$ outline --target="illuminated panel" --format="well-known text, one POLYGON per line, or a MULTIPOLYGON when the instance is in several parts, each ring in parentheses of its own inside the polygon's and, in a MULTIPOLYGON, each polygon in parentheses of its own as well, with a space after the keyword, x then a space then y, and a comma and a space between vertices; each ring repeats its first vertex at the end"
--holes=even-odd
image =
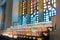
POLYGON ((33 23, 33 19, 34 15, 33 16, 34 12, 34 0, 31 0, 31 15, 32 13, 31 18, 31 23, 33 23))
POLYGON ((26 23, 26 17, 24 15, 23 18, 22 24, 25 25, 26 23))
POLYGON ((27 0, 24 0, 24 15, 28 14, 27 13, 27 0))
POLYGON ((23 2, 20 2, 20 8, 19 6, 20 9, 19 14, 22 15, 23 13, 23 2))
POLYGON ((54 6, 56 9, 56 0, 54 0, 54 6))
POLYGON ((31 12, 31 0, 27 0, 27 13, 30 14, 31 12))
POLYGON ((37 5, 38 7, 37 3, 37 0, 32 0, 32 4, 33 2, 32 6, 31 10, 32 8, 31 12, 32 11, 31 13, 33 13, 31 16, 31 22, 34 23, 38 22, 38 10, 37 12, 38 8, 37 5))
POLYGON ((34 13, 34 0, 31 0, 31 13, 34 13))
POLYGON ((38 13, 37 12, 37 0, 34 0, 34 14, 38 13))
POLYGON ((25 16, 26 18, 26 22, 27 20, 26 24, 30 24, 31 22, 31 15, 30 17, 31 13, 31 0, 27 0, 27 15, 25 16))
POLYGON ((23 16, 24 14, 24 9, 25 5, 24 7, 24 1, 23 4, 23 16))
POLYGON ((44 12, 46 10, 47 6, 46 7, 47 3, 46 5, 46 0, 44 0, 44 12))
POLYGON ((31 9, 32 13, 31 18, 31 23, 36 23, 36 19, 37 7, 37 0, 32 0, 32 9, 31 7, 32 11, 31 9))
POLYGON ((56 14, 56 0, 45 0, 44 3, 44 21, 51 21, 52 16, 55 16, 56 14))
POLYGON ((40 13, 42 13, 44 11, 43 4, 43 0, 38 0, 38 8, 40 13))

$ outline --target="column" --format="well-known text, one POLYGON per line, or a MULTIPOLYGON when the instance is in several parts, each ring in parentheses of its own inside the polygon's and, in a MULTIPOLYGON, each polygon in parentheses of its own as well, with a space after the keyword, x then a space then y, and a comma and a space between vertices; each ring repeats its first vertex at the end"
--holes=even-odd
POLYGON ((15 22, 16 24, 19 23, 19 0, 13 0, 12 12, 12 23, 14 26, 15 22))
POLYGON ((12 18, 12 8, 13 0, 7 0, 6 6, 6 10, 5 19, 5 29, 10 27, 11 26, 12 18))

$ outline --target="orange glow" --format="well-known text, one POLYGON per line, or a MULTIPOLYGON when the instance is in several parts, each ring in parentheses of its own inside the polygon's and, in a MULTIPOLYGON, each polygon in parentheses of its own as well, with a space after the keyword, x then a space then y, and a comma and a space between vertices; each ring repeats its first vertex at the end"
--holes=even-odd
POLYGON ((41 38, 37 38, 37 40, 44 40, 41 38))

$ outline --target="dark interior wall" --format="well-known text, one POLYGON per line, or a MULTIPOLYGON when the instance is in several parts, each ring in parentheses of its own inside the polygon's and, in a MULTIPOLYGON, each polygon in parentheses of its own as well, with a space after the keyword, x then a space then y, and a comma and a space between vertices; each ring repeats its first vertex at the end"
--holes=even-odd
POLYGON ((57 4, 57 11, 56 22, 56 32, 55 30, 53 36, 54 34, 54 40, 60 40, 60 0, 56 0, 57 2, 56 6, 57 4))
POLYGON ((12 16, 12 10, 13 0, 7 0, 6 4, 6 8, 5 19, 5 30, 6 28, 11 26, 12 16))

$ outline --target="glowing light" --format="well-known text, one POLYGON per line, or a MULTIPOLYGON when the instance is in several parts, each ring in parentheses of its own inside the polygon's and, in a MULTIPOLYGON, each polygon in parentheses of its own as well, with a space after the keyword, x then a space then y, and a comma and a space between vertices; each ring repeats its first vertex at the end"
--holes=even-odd
POLYGON ((50 4, 50 2, 47 3, 50 4))
POLYGON ((56 3, 55 2, 54 7, 56 7, 56 3))
POLYGON ((44 0, 44 4, 45 3, 47 2, 44 0))
POLYGON ((50 4, 48 7, 48 10, 51 10, 52 8, 50 4))

